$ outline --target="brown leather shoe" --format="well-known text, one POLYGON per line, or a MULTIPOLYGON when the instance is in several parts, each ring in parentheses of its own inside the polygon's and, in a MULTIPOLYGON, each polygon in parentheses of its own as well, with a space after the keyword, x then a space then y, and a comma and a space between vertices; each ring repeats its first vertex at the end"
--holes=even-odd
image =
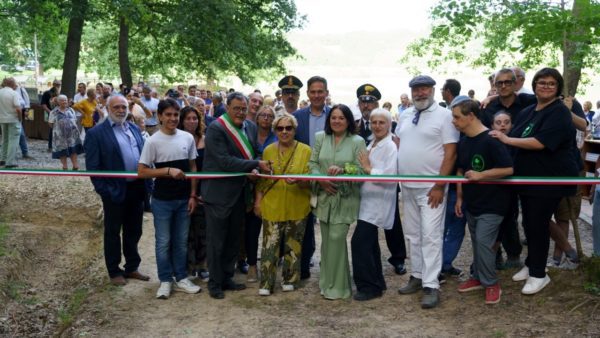
POLYGON ((123 286, 127 284, 127 282, 125 278, 122 276, 121 275, 114 277, 110 278, 110 281, 112 285, 117 286, 123 286))
POLYGON ((134 271, 130 273, 126 273, 124 276, 129 279, 135 279, 143 281, 149 281, 150 279, 150 277, 141 273, 138 271, 134 271))

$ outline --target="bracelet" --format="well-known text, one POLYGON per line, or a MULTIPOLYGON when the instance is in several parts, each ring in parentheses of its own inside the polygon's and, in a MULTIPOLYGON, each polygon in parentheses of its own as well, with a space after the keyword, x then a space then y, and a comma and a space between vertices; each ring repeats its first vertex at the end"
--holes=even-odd
POLYGON ((168 177, 170 174, 170 167, 168 167, 167 174, 168 177))

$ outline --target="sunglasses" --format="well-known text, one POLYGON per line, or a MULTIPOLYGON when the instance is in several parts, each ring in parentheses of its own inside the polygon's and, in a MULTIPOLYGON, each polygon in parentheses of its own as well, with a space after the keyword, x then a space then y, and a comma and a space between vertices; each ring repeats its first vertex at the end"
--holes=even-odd
POLYGON ((276 129, 279 133, 280 132, 284 131, 284 130, 289 132, 290 131, 294 130, 294 127, 292 126, 277 126, 276 129))

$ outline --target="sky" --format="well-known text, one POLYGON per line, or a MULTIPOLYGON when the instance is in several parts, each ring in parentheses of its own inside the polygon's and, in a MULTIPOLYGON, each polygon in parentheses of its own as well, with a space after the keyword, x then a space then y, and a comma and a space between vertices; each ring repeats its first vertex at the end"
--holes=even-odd
MULTIPOLYGON (((427 36, 432 28, 428 12, 440 0, 400 1, 396 0, 295 0, 299 14, 308 16, 303 28, 288 33, 288 39, 301 58, 286 61, 288 73, 296 76, 304 82, 313 75, 320 75, 328 80, 329 90, 334 103, 356 104, 356 89, 361 85, 367 83, 375 85, 382 94, 381 103, 389 101, 394 108, 398 105, 401 93, 410 93, 408 83, 414 74, 408 74, 407 67, 399 62, 408 44, 418 38, 427 36)), ((469 89, 474 89, 476 98, 483 99, 489 88, 487 71, 480 69, 473 69, 466 65, 453 66, 449 65, 433 70, 426 69, 424 60, 412 60, 413 64, 424 74, 430 75, 437 81, 436 90, 436 100, 441 101, 440 89, 446 78, 456 78, 462 85, 461 94, 466 94, 469 89)), ((243 88, 250 91, 254 88, 260 88, 264 94, 273 94, 277 88, 278 79, 284 76, 277 75, 275 80, 265 81, 243 88)), ((587 93, 579 97, 579 101, 590 100, 594 102, 600 98, 600 86, 596 83, 586 89, 587 93)), ((530 87, 529 82, 536 70, 527 72, 526 86, 530 87)), ((306 86, 301 89, 301 99, 306 99, 306 86)), ((240 83, 232 85, 236 88, 242 87, 240 83)))

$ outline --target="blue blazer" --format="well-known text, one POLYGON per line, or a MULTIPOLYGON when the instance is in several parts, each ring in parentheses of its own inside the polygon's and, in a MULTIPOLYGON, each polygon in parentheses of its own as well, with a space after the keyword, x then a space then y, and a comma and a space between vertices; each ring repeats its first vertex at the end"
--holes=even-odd
MULTIPOLYGON (((309 140, 310 136, 309 129, 310 125, 309 122, 310 110, 310 106, 300 109, 293 113, 293 114, 297 120, 298 124, 295 137, 296 140, 310 146, 309 140)), ((324 109, 326 116, 330 113, 330 107, 326 105, 324 109)))
MULTIPOLYGON (((88 130, 85 139, 84 144, 86 160, 86 169, 96 171, 124 171, 125 167, 120 148, 113 130, 108 119, 88 130)), ((107 198, 116 203, 124 202, 127 186, 127 182, 125 178, 112 178, 90 177, 96 191, 103 199, 107 198)), ((144 141, 139 128, 132 123, 127 122, 131 131, 137 142, 140 153, 143 147, 144 141)))

